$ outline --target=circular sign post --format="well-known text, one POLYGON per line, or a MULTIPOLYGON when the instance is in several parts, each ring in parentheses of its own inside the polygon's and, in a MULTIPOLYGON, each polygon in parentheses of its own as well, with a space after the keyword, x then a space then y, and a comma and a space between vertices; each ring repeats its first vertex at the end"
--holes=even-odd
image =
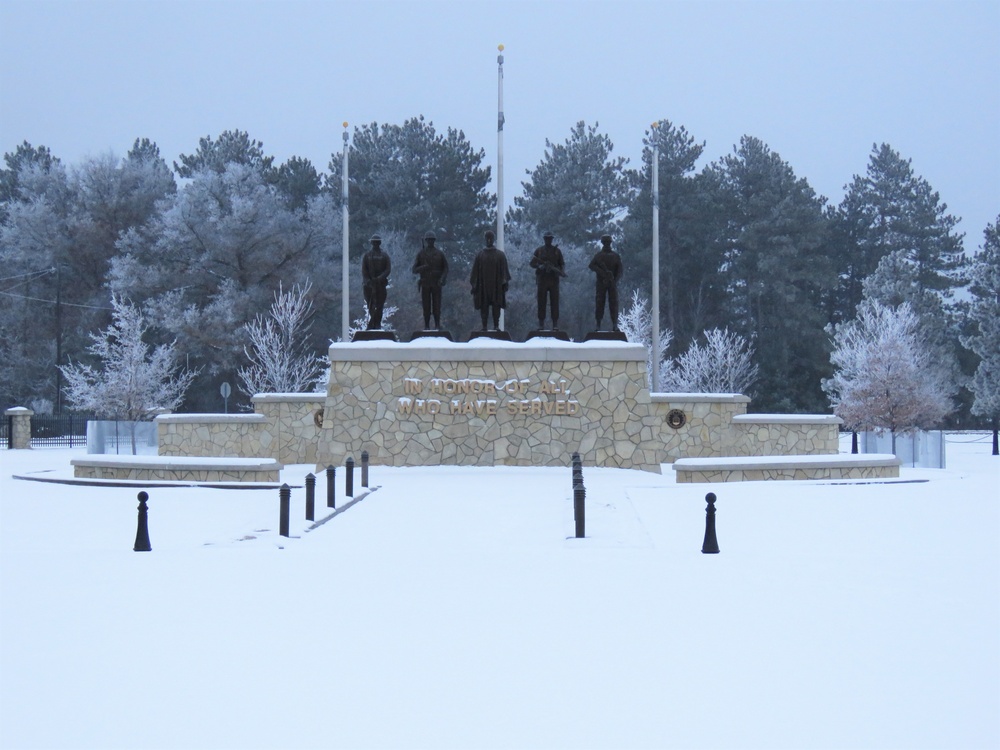
POLYGON ((224 400, 224 405, 225 413, 229 414, 228 413, 228 399, 231 394, 231 385, 227 382, 223 382, 220 387, 220 393, 224 400))

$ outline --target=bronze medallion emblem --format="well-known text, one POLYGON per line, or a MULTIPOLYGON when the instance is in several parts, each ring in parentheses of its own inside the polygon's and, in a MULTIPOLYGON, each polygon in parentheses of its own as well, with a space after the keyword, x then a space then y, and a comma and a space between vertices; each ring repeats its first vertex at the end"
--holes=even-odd
POLYGON ((323 424, 324 414, 324 409, 320 408, 314 412, 314 423, 317 428, 322 428, 323 424))
POLYGON ((681 409, 672 409, 667 415, 666 420, 669 426, 674 429, 679 429, 685 425, 686 421, 686 415, 681 409))

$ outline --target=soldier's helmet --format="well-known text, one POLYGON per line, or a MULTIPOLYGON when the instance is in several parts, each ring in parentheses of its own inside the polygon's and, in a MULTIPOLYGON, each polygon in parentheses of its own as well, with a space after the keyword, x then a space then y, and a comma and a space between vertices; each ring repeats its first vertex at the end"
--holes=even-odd
POLYGON ((373 234, 370 239, 371 244, 372 243, 381 243, 382 239, 378 234, 373 234))
POLYGON ((426 240, 436 240, 436 237, 433 231, 428 231, 424 236, 425 241, 426 240))
POLYGON ((543 239, 550 239, 554 238, 554 234, 549 231, 548 231, 543 235, 543 239))
POLYGON ((607 234, 603 234, 600 238, 602 242, 606 243, 611 241, 612 239, 611 235, 607 234))

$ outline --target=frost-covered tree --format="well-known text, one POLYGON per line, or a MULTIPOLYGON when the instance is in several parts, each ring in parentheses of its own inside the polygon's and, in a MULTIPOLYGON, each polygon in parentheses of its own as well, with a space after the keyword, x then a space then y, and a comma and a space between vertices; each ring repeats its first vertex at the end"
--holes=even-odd
POLYGON ((1000 421, 1000 231, 1000 215, 995 224, 988 225, 984 233, 984 244, 973 259, 968 272, 969 288, 973 298, 967 315, 974 328, 974 332, 963 338, 962 343, 978 355, 980 360, 971 381, 971 386, 975 399, 971 409, 972 413, 989 419, 993 427, 993 455, 1000 454, 998 443, 998 428, 1000 421))
MULTIPOLYGON (((100 363, 94 366, 73 362, 60 368, 66 380, 66 396, 73 408, 94 413, 110 419, 134 422, 148 418, 161 410, 174 410, 180 405, 196 373, 181 369, 175 345, 171 343, 153 347, 143 340, 147 328, 142 311, 123 298, 114 295, 112 321, 108 328, 91 335, 92 344, 87 351, 100 363)), ((136 452, 134 428, 132 434, 132 451, 136 452)))
POLYGON ((123 160, 110 153, 92 157, 69 169, 46 153, 21 149, 7 160, 11 166, 3 181, 16 185, 15 196, 5 204, 0 232, 0 263, 6 277, 17 277, 0 289, 9 305, 0 306, 0 330, 14 350, 28 353, 28 359, 0 358, 0 383, 12 382, 16 389, 0 396, 15 397, 18 402, 30 397, 46 397, 58 404, 59 372, 56 366, 84 353, 90 332, 107 324, 110 319, 106 282, 110 262, 116 251, 116 243, 124 232, 147 223, 157 212, 158 201, 175 193, 174 177, 149 140, 138 140, 123 160), (34 341, 53 344, 35 348, 34 341), (27 362, 34 363, 28 372, 27 362))
POLYGON ((678 357, 671 369, 665 390, 680 392, 707 393, 733 393, 748 394, 757 377, 758 367, 753 362, 753 348, 745 338, 729 330, 712 329, 703 333, 704 345, 695 340, 686 351, 678 357))
MULTIPOLYGON (((630 302, 619 316, 619 327, 629 342, 642 344, 647 350, 647 374, 648 386, 652 388, 653 353, 652 338, 652 314, 649 301, 637 290, 633 290, 630 302)), ((671 381, 670 364, 667 354, 672 338, 672 332, 668 329, 661 328, 659 349, 660 357, 659 369, 661 385, 671 381)))
POLYGON ((188 155, 180 155, 180 163, 174 162, 174 168, 179 176, 192 179, 197 173, 207 170, 222 174, 230 164, 239 164, 254 170, 270 181, 276 177, 273 165, 274 158, 263 153, 263 142, 251 139, 248 133, 240 130, 226 130, 216 139, 207 136, 200 139, 198 148, 195 153, 188 155))
POLYGON ((851 430, 891 430, 894 439, 896 433, 929 428, 937 424, 952 411, 951 397, 955 390, 941 377, 932 360, 929 348, 920 338, 918 318, 906 303, 894 308, 874 302, 862 304, 855 320, 828 328, 833 342, 831 361, 835 369, 833 377, 823 381, 823 387, 832 402, 834 411, 851 430))
POLYGON ((325 363, 325 359, 317 356, 309 341, 313 306, 309 299, 311 283, 307 281, 304 286, 295 285, 289 292, 285 292, 280 283, 267 317, 259 315, 243 327, 250 341, 249 347, 244 347, 244 353, 250 361, 249 365, 237 370, 243 392, 250 397, 259 393, 295 393, 306 392, 314 387, 325 363))
POLYGON ((153 324, 175 340, 194 361, 205 366, 201 394, 217 392, 219 381, 235 376, 235 364, 242 359, 245 340, 242 327, 270 305, 272 295, 282 285, 304 284, 310 276, 324 279, 313 298, 318 316, 327 315, 339 302, 339 267, 331 250, 339 239, 340 219, 326 195, 313 197, 302 211, 293 210, 279 190, 252 167, 231 162, 221 173, 211 170, 198 171, 149 225, 128 232, 119 243, 120 254, 113 260, 109 282, 111 290, 143 301, 153 324))
POLYGON ((570 137, 563 144, 556 144, 546 139, 546 149, 542 162, 532 171, 528 171, 529 179, 522 183, 524 194, 514 198, 514 207, 508 215, 508 220, 514 223, 524 223, 554 233, 557 244, 569 244, 582 247, 599 239, 602 234, 613 231, 630 204, 634 177, 626 167, 628 160, 623 157, 612 157, 613 144, 608 136, 598 132, 598 123, 588 126, 582 120, 573 127, 570 137))

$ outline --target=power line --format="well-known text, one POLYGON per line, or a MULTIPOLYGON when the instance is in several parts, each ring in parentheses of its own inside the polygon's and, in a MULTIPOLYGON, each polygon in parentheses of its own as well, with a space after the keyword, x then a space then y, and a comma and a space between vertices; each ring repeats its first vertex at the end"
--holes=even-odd
POLYGON ((31 301, 35 301, 50 304, 58 304, 65 306, 96 310, 104 310, 109 311, 114 309, 110 307, 97 306, 71 303, 53 300, 49 300, 21 295, 12 294, 8 292, 0 292, 0 296, 4 296, 31 301))

